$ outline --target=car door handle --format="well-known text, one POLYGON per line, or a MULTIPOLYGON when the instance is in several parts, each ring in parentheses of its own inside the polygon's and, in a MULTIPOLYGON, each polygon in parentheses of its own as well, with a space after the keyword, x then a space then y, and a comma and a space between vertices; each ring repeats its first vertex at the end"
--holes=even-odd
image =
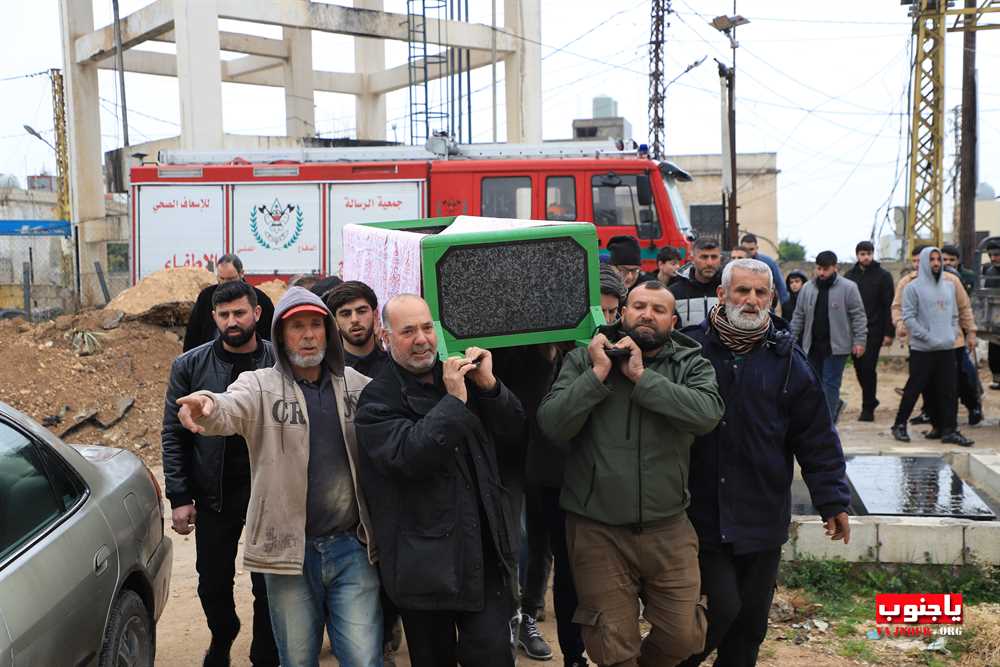
POLYGON ((108 563, 111 553, 110 549, 106 545, 102 545, 95 554, 94 561, 94 567, 95 573, 98 577, 108 569, 108 563))

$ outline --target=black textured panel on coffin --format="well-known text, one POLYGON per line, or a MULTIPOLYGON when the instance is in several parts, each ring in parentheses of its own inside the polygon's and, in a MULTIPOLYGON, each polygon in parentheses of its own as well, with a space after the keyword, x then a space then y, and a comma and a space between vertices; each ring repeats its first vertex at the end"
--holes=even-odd
POLYGON ((448 249, 437 264, 439 313, 443 327, 458 339, 574 328, 587 314, 589 309, 587 252, 571 238, 560 238, 453 247, 448 249))

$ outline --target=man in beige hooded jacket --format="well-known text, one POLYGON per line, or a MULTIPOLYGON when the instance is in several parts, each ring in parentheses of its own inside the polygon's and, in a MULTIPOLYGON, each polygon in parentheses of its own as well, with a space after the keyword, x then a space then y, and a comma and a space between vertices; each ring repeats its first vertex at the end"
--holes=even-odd
POLYGON ((322 643, 324 624, 329 628, 335 653, 344 667, 382 667, 382 628, 378 577, 366 503, 357 482, 356 463, 358 454, 354 423, 357 398, 369 379, 344 365, 344 356, 335 320, 319 297, 302 288, 292 287, 275 308, 272 336, 277 361, 273 367, 241 374, 225 393, 198 392, 179 399, 178 419, 193 432, 214 435, 240 434, 247 441, 251 466, 251 497, 247 515, 244 563, 248 571, 265 573, 273 631, 283 667, 316 666, 322 643))

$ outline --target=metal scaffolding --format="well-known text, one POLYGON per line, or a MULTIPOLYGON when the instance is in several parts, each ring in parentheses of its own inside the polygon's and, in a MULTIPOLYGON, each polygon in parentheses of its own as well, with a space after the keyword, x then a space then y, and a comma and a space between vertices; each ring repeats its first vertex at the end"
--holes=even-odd
POLYGON ((461 141, 472 142, 471 75, 470 49, 448 47, 448 34, 440 32, 444 20, 469 22, 469 0, 407 0, 408 30, 409 116, 411 145, 421 145, 436 132, 445 132, 461 141), (431 25, 437 25, 437 33, 428 34, 431 25), (432 86, 431 81, 437 75, 436 86, 432 86))
POLYGON ((665 145, 665 109, 664 54, 666 15, 671 12, 671 0, 651 0, 651 21, 649 51, 650 74, 649 79, 649 99, 648 103, 650 154, 653 159, 662 159, 665 145))
POLYGON ((940 246, 943 238, 944 157, 946 128, 944 107, 945 101, 944 75, 945 37, 948 32, 966 32, 1000 28, 1000 24, 979 23, 984 16, 1000 14, 1000 3, 996 0, 983 0, 980 6, 969 8, 953 8, 951 0, 904 0, 904 4, 911 4, 910 14, 914 21, 915 53, 913 68, 913 96, 909 172, 909 190, 905 236, 908 249, 925 242, 940 246), (949 17, 956 21, 950 28, 947 24, 949 17))

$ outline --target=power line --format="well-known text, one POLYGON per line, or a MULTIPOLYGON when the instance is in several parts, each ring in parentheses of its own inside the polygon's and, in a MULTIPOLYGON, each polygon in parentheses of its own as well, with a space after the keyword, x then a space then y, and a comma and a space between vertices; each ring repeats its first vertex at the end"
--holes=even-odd
POLYGON ((47 76, 49 74, 49 70, 42 70, 42 71, 25 74, 9 76, 8 77, 0 78, 0 82, 4 82, 17 80, 24 79, 34 78, 43 76, 47 76))
MULTIPOLYGON (((911 26, 912 24, 908 22, 896 21, 863 21, 857 20, 825 19, 801 19, 778 17, 764 17, 752 16, 752 21, 803 23, 821 24, 864 25, 888 25, 911 26)), ((692 9, 695 15, 700 17, 703 16, 692 9)))

